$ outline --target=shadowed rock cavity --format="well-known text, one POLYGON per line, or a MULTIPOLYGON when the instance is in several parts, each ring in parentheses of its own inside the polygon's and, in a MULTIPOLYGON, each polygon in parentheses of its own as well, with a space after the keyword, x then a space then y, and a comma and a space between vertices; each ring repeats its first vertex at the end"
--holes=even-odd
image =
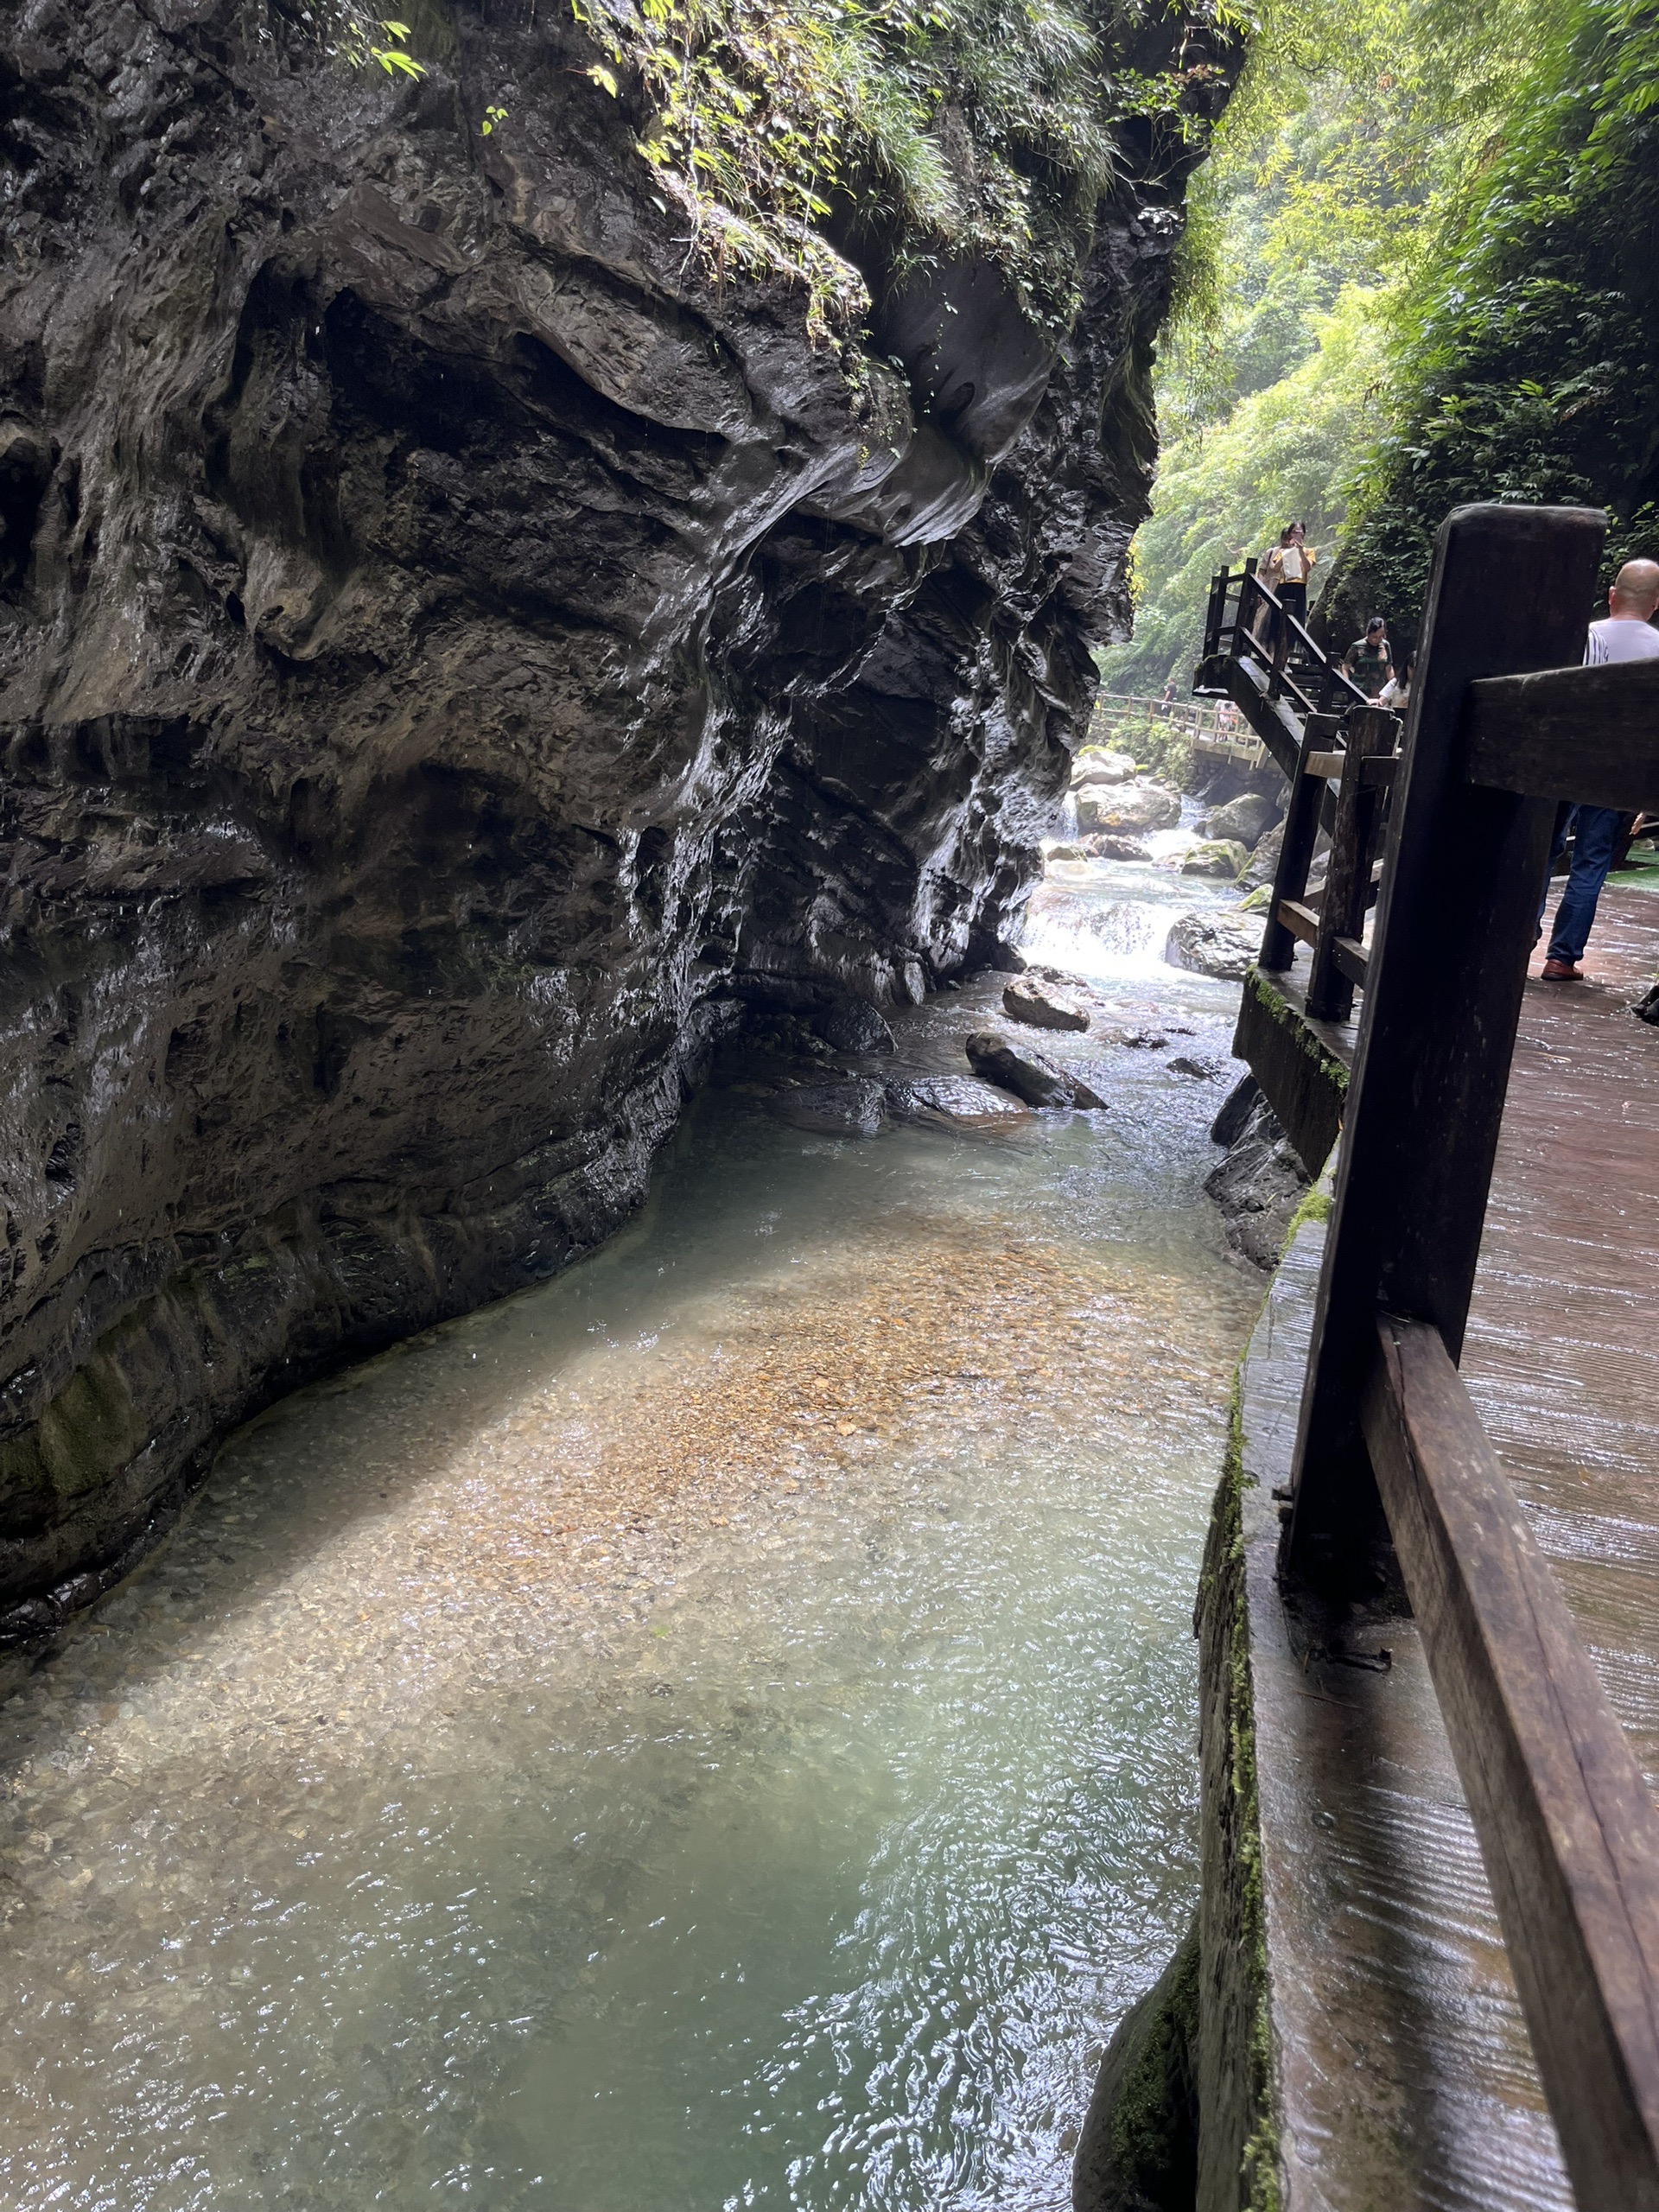
MULTIPOLYGON (((566 1264, 626 1215, 710 1044, 753 1006, 778 1002, 875 1039, 869 1011, 1006 954, 1095 682, 1090 649, 1120 624, 1122 554, 1144 505, 1153 444, 1147 369, 1179 225, 1179 177, 1145 181, 1146 128, 1126 125, 1124 176, 1085 245, 1080 317, 1063 343, 1035 332, 994 270, 947 262, 898 289, 872 267, 878 332, 866 357, 809 340, 798 288, 705 278, 568 20, 419 9, 420 85, 355 79, 241 0, 23 0, 0 21, 0 157, 7 197, 0 312, 0 737, 5 750, 5 1242, 0 1255, 0 1637, 38 1637, 130 1566, 229 1426, 309 1375, 566 1264), (498 100, 511 123, 486 138, 478 118, 498 100)), ((1176 18, 1137 31, 1139 67, 1173 62, 1186 30, 1176 18)))

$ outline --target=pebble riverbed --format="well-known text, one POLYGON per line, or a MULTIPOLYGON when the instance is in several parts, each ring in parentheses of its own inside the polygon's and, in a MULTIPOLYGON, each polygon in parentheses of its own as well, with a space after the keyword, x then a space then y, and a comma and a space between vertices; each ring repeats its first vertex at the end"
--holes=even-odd
MULTIPOLYGON (((755 1084, 715 1087, 690 1112, 640 1218, 575 1271, 289 1400, 232 1440, 180 1530, 0 1712, 4 1943, 0 2198, 20 2211, 302 2212, 472 2204, 496 2212, 721 2212, 723 2207, 1063 2208, 1074 2136, 1106 2031, 1167 1958, 1195 1894, 1192 1594, 1234 1360, 1258 1300, 1201 1194, 1236 993, 1149 957, 1171 880, 1144 869, 1082 868, 1049 922, 1141 1045, 1056 1044, 1109 1075, 1110 1110, 959 1131, 896 1126, 869 1140, 802 1133, 755 1084)), ((899 1019, 902 1064, 962 1071, 961 1039, 995 1007, 988 981, 899 1019)))

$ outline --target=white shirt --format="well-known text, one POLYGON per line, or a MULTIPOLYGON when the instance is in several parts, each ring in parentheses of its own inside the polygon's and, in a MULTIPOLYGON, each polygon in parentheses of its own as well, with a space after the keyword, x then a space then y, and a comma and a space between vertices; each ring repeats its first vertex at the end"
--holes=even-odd
POLYGON ((1642 619, 1609 617, 1590 624, 1585 664, 1593 665, 1659 658, 1659 631, 1642 619))

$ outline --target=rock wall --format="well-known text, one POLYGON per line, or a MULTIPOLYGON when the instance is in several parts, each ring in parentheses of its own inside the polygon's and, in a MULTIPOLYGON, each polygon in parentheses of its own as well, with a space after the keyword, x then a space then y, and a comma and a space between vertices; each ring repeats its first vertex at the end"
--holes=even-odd
MULTIPOLYGON (((935 981, 995 958, 1015 922, 1095 681, 1090 648, 1120 624, 1123 551, 1143 507, 1154 444, 1147 372, 1179 221, 1180 174, 1147 178, 1148 134, 1124 126, 1124 174, 1087 247, 1082 315, 1064 342, 1042 336, 989 268, 948 262, 899 285, 868 269, 877 310, 861 349, 812 341, 798 289, 705 276, 568 16, 423 0, 413 22, 429 75, 406 86, 347 72, 259 0, 22 0, 0 22, 0 744, 4 745, 3 1250, 0 1268, 0 1639, 40 1637, 128 1569, 231 1424, 311 1374, 561 1266, 625 1214, 711 1044, 753 1001, 914 1000, 935 981)), ((1135 33, 1140 67, 1215 55, 1173 16, 1135 33)))

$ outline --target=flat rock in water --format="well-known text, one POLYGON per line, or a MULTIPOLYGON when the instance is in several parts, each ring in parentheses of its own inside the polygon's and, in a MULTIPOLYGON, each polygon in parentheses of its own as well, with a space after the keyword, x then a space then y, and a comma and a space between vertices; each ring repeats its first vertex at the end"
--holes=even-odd
POLYGON ((1180 916, 1169 931, 1162 956, 1167 964, 1222 980, 1242 980, 1255 960, 1261 940, 1259 931, 1225 919, 1218 920, 1196 913, 1180 916))
POLYGON ((1083 849, 1089 857, 1127 862, 1149 862, 1153 857, 1149 848, 1140 839, 1124 835, 1096 834, 1083 842, 1083 849))
POLYGON ((1107 1102, 1084 1079, 1035 1051, 991 1033, 982 1031, 968 1036, 964 1049, 976 1074, 1022 1098, 1029 1105, 1042 1109, 1100 1109, 1107 1102))
POLYGON ((1104 1033, 1104 1041, 1124 1047, 1138 1049, 1163 1049, 1171 1042, 1170 1034, 1161 1028, 1145 1027, 1110 1028, 1104 1033))
POLYGON ((1166 1063, 1171 1072, 1198 1079, 1211 1080, 1218 1074, 1220 1063, 1217 1060, 1188 1055, 1178 1055, 1166 1063))
POLYGON ((1088 1030, 1090 1017, 1087 1009, 1071 995, 1034 970, 1031 970, 1006 987, 1002 995, 1003 1008, 1009 1017, 1026 1025, 1050 1030, 1079 1032, 1088 1030))
POLYGON ((872 1078, 854 1077, 842 1082, 799 1085, 780 1093, 773 1101, 773 1111, 794 1127, 811 1133, 873 1137, 879 1133, 887 1112, 887 1095, 883 1084, 872 1078))
POLYGON ((893 1080, 886 1087, 890 1110, 901 1119, 928 1121, 941 1118, 963 1126, 984 1126, 1027 1120, 1030 1109, 1006 1091, 973 1077, 944 1076, 893 1080))

